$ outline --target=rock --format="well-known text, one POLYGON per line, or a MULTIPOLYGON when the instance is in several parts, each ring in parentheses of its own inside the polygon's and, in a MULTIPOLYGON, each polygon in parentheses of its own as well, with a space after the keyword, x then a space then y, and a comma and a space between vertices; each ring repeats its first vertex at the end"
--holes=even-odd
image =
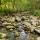
POLYGON ((15 37, 19 37, 19 32, 17 31, 15 31, 15 37))
POLYGON ((28 22, 24 21, 23 23, 28 27, 31 27, 31 24, 28 22))
POLYGON ((38 25, 38 21, 37 20, 35 21, 36 20, 31 20, 31 22, 33 26, 37 26, 38 25))
POLYGON ((40 40, 40 37, 37 37, 37 40, 40 40))
POLYGON ((3 17, 1 21, 6 21, 8 19, 4 17, 3 17))
POLYGON ((11 31, 13 31, 12 27, 10 30, 11 31))
POLYGON ((6 20, 9 22, 15 22, 15 17, 11 17, 6 20))
POLYGON ((7 36, 6 33, 0 33, 1 37, 1 38, 5 38, 7 36))
POLYGON ((23 15, 21 20, 23 21, 27 19, 25 16, 24 17, 23 15))
POLYGON ((2 23, 3 26, 10 25, 11 25, 11 23, 5 22, 2 23))
POLYGON ((24 30, 24 25, 22 23, 18 23, 17 28, 18 26, 18 31, 22 31, 23 28, 24 30))
POLYGON ((31 32, 34 32, 34 29, 37 27, 31 26, 30 29, 31 32))
POLYGON ((38 20, 37 19, 37 17, 32 15, 31 14, 30 19, 38 20))
POLYGON ((37 28, 36 27, 34 31, 39 34, 40 34, 40 27, 37 28))
POLYGON ((15 22, 13 23, 12 24, 12 25, 17 26, 17 23, 15 22))
POLYGON ((2 38, 6 37, 7 35, 6 34, 2 34, 2 38))
POLYGON ((0 40, 8 40, 4 38, 3 38, 1 39, 0 40))
POLYGON ((33 16, 30 16, 30 20, 33 26, 36 26, 38 23, 37 17, 33 16))
POLYGON ((40 29, 40 26, 36 26, 39 27, 40 29))
POLYGON ((32 33, 30 33, 30 35, 29 40, 37 40, 37 35, 36 35, 32 33))
POLYGON ((0 23, 0 27, 2 27, 3 26, 1 20, 0 23))
POLYGON ((24 20, 28 20, 30 18, 26 16, 22 16, 23 21, 24 20))
POLYGON ((21 17, 18 16, 17 15, 15 20, 19 22, 20 20, 21 22, 21 17))
POLYGON ((13 26, 6 26, 6 28, 11 29, 12 28, 16 28, 13 26))
POLYGON ((37 21, 40 23, 40 20, 37 21))
POLYGON ((33 32, 36 27, 32 25, 28 22, 24 22, 24 23, 26 26, 25 25, 25 30, 27 30, 33 32))
POLYGON ((0 30, 1 32, 5 32, 6 33, 7 32, 6 28, 1 28, 0 30))

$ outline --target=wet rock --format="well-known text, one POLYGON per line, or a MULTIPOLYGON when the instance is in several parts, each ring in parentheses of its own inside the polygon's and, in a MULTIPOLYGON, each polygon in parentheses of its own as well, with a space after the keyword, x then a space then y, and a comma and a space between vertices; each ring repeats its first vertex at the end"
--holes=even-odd
POLYGON ((29 19, 30 18, 26 16, 22 16, 22 20, 24 20, 24 21, 29 19))
POLYGON ((39 28, 35 28, 35 30, 34 31, 38 34, 40 34, 40 26, 39 28))
POLYGON ((7 35, 4 33, 0 33, 1 37, 1 38, 5 38, 7 35))
POLYGON ((25 33, 23 24, 19 23, 21 25, 18 25, 18 29, 20 33, 19 40, 28 40, 28 35, 29 34, 25 33))
POLYGON ((30 34, 29 40, 37 40, 37 36, 31 33, 30 34))
POLYGON ((40 26, 36 26, 39 27, 40 29, 40 26))
POLYGON ((37 40, 40 40, 40 37, 37 37, 37 40))
POLYGON ((24 30, 20 33, 19 40, 28 40, 29 38, 29 34, 27 32, 26 34, 24 30))
POLYGON ((1 39, 0 40, 8 40, 4 38, 3 38, 1 39))
POLYGON ((38 17, 31 15, 30 18, 31 19, 37 20, 38 17))
POLYGON ((0 27, 2 27, 3 26, 1 20, 0 23, 0 27))
POLYGON ((38 21, 37 20, 35 21, 36 20, 31 20, 31 22, 33 26, 37 26, 38 25, 38 21))
POLYGON ((17 23, 15 22, 13 23, 12 24, 12 25, 17 26, 17 23))
POLYGON ((7 32, 6 28, 2 28, 1 27, 0 32, 6 33, 7 32))
POLYGON ((33 26, 36 26, 38 23, 37 17, 33 16, 30 16, 30 20, 33 26))
POLYGON ((18 16, 17 15, 15 20, 19 22, 20 20, 21 22, 21 17, 18 16))
POLYGON ((24 21, 23 23, 28 27, 31 27, 31 24, 28 22, 24 21))
POLYGON ((25 30, 33 32, 36 27, 32 25, 28 22, 22 22, 25 24, 25 28, 24 26, 25 30))
POLYGON ((3 26, 10 25, 11 25, 11 23, 5 22, 2 23, 3 26))
POLYGON ((26 20, 26 17, 24 16, 23 15, 21 20, 23 21, 26 20))
POLYGON ((16 28, 13 26, 6 26, 6 28, 10 29, 11 28, 16 28))
POLYGON ((37 21, 40 23, 40 20, 37 21))
POLYGON ((19 37, 19 34, 21 34, 17 31, 15 31, 15 37, 19 37))
POLYGON ((24 27, 24 30, 30 32, 30 28, 24 27))
POLYGON ((7 20, 4 16, 1 21, 2 21, 2 22, 7 20))
POLYGON ((18 23, 17 27, 18 25, 18 31, 20 31, 20 32, 24 29, 24 25, 22 23, 18 23))
POLYGON ((37 27, 31 26, 30 29, 31 32, 34 32, 34 29, 37 27))
MULTIPOLYGON (((2 31, 3 33, 0 33, 1 34, 3 35, 1 36, 3 39, 0 39, 0 40, 6 40, 7 39, 7 40, 16 40, 16 38, 19 38, 19 39, 17 39, 17 40, 29 40, 29 33, 28 33, 29 31, 34 32, 34 31, 40 35, 40 19, 37 19, 37 17, 34 16, 30 16, 30 15, 29 16, 27 14, 24 13, 24 14, 21 15, 20 14, 17 14, 17 15, 15 14, 15 16, 4 16, 4 17, 2 17, 1 21, 0 21, 0 26, 1 28, 0 28, 0 32, 2 31), (5 39, 5 36, 6 36, 5 33, 8 33, 7 35, 8 37, 5 39), (39 24, 38 26, 37 24, 39 24), (1 27, 3 25, 3 27, 1 27), (3 22, 1 23, 1 22, 3 22), (1 25, 1 24, 3 24, 1 25), (15 31, 15 30, 17 30, 15 31), (39 23, 38 23, 39 22, 39 23), (14 31, 14 32, 13 31, 14 31), (15 32, 15 33, 14 32, 15 32)), ((31 38, 30 40, 36 40, 36 39, 34 39, 34 37, 33 36, 31 37, 31 35, 30 36, 31 38)), ((40 40, 39 37, 38 40, 40 40)))
POLYGON ((6 20, 9 22, 15 22, 15 17, 11 17, 6 20))
POLYGON ((11 29, 8 30, 13 31, 12 27, 11 29))

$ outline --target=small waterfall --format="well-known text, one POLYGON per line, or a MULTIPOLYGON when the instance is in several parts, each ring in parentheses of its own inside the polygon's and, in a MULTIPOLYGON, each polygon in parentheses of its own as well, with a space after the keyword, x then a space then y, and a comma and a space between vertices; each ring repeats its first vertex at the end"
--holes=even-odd
POLYGON ((28 40, 29 38, 29 33, 24 31, 24 27, 21 25, 23 24, 21 24, 18 29, 20 32, 19 40, 28 40))
POLYGON ((24 31, 24 30, 20 33, 19 40, 26 40, 26 36, 27 36, 25 32, 24 31))

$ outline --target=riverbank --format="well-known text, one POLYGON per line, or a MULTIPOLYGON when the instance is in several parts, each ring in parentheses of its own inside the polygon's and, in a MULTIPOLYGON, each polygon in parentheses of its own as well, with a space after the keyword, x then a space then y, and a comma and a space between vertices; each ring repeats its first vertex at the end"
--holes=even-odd
MULTIPOLYGON (((14 13, 11 15, 0 16, 0 36, 1 34, 0 39, 0 40, 4 39, 2 40, 8 40, 10 39, 6 37, 8 37, 8 33, 10 32, 12 32, 14 34, 15 34, 16 39, 14 40, 19 40, 17 39, 20 35, 20 32, 18 31, 18 27, 20 27, 20 25, 24 27, 25 32, 29 32, 31 34, 29 35, 30 39, 28 40, 40 40, 40 35, 39 37, 40 33, 40 17, 38 16, 34 16, 25 12, 21 12, 23 13, 15 13, 17 14, 14 13)), ((12 38, 11 34, 11 33, 10 34, 10 38, 12 38)), ((14 39, 12 39, 12 40, 13 40, 14 39)))

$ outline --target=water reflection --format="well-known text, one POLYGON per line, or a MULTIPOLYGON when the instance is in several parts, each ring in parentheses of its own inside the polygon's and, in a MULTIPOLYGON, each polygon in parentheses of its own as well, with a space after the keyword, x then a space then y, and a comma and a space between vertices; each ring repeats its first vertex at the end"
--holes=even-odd
POLYGON ((11 32, 9 32, 8 35, 8 40, 15 40, 15 33, 11 32))
POLYGON ((27 35, 24 31, 24 30, 20 33, 19 40, 28 40, 26 39, 27 35))
POLYGON ((28 40, 29 36, 29 33, 24 31, 24 26, 21 24, 18 29, 20 32, 19 40, 28 40))

